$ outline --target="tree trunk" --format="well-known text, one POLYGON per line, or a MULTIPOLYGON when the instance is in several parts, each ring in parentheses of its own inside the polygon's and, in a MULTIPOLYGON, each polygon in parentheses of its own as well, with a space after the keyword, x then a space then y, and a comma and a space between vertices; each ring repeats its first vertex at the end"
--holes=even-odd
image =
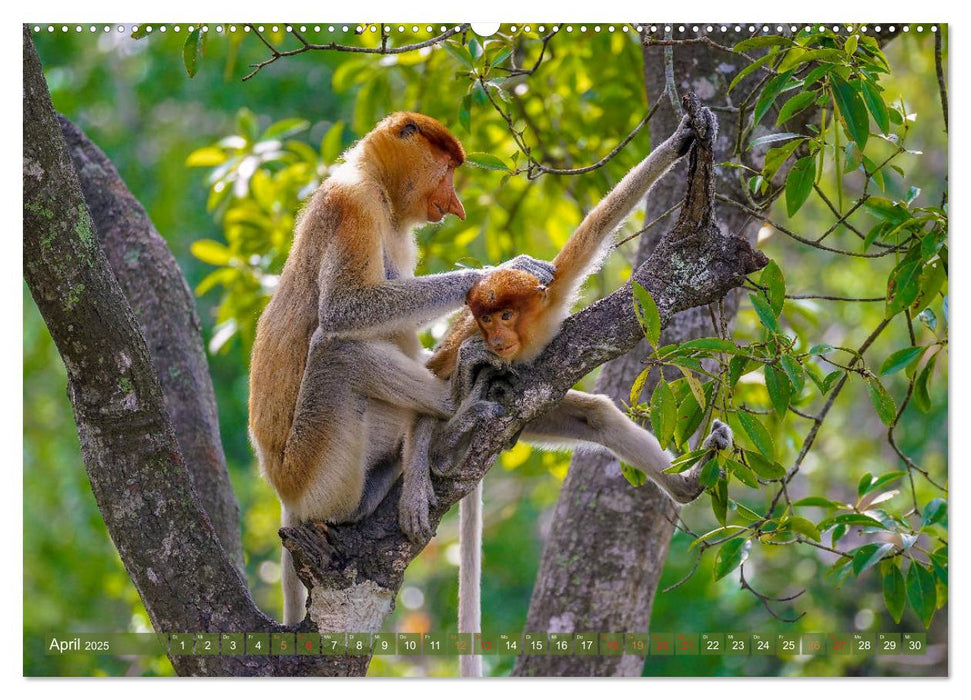
POLYGON ((161 384, 166 408, 194 487, 224 549, 240 568, 243 562, 238 506, 232 491, 220 439, 216 404, 201 334, 201 327, 191 292, 170 250, 151 222, 143 207, 128 190, 105 154, 86 137, 82 131, 63 116, 59 116, 60 125, 100 244, 147 341, 155 373, 161 384))

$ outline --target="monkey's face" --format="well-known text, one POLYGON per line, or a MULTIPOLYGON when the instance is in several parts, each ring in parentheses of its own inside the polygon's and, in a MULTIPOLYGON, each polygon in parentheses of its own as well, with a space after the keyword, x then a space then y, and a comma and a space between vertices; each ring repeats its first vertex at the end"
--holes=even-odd
POLYGON ((454 188, 454 171, 465 159, 461 145, 443 125, 429 116, 407 112, 398 112, 388 116, 367 138, 375 159, 381 163, 385 187, 392 197, 400 221, 404 223, 439 222, 449 214, 454 214, 463 220, 467 216, 454 188))
POLYGON ((444 219, 447 214, 452 213, 464 221, 467 216, 454 188, 454 163, 448 155, 441 152, 430 167, 430 179, 434 186, 425 199, 426 219, 430 222, 438 222, 444 219))
POLYGON ((489 350, 507 362, 510 362, 517 357, 521 349, 521 341, 518 326, 521 315, 518 309, 512 308, 506 308, 484 313, 475 318, 489 350))

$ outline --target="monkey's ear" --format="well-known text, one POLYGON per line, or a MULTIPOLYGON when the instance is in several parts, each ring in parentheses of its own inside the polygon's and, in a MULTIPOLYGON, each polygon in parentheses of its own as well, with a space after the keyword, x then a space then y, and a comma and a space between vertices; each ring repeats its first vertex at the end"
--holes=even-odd
POLYGON ((419 129, 417 125, 413 122, 409 121, 399 130, 398 135, 399 138, 407 138, 416 133, 418 133, 419 129))

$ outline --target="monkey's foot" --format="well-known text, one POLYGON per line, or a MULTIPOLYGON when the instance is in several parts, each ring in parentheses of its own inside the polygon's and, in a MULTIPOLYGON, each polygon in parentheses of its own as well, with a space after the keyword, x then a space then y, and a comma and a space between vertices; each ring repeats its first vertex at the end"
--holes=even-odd
POLYGON ((423 460, 421 464, 410 465, 404 470, 402 491, 399 503, 399 526, 404 533, 413 543, 420 544, 426 542, 433 536, 434 532, 430 524, 429 513, 430 508, 437 505, 437 499, 431 482, 428 462, 423 460))
POLYGON ((723 450, 731 448, 733 444, 733 434, 729 426, 716 418, 713 422, 711 431, 702 444, 703 448, 718 450, 723 450))
POLYGON ((433 443, 431 451, 430 462, 431 472, 440 477, 450 477, 454 476, 470 441, 472 430, 482 422, 495 419, 504 415, 505 411, 499 404, 490 401, 478 400, 470 403, 465 407, 460 407, 460 411, 448 421, 433 443))
MULTIPOLYGON (((706 457, 696 463, 691 469, 680 475, 681 479, 669 483, 669 488, 675 499, 681 504, 693 501, 704 492, 705 488, 700 481, 700 474, 704 465, 709 461, 706 457)), ((717 419, 713 421, 711 432, 702 443, 703 448, 713 451, 718 451, 728 449, 733 445, 733 433, 728 425, 717 419)))

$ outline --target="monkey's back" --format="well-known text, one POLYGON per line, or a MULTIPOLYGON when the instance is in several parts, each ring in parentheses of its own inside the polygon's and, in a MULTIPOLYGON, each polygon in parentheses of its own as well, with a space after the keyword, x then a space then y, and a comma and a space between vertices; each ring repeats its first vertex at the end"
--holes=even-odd
POLYGON ((263 473, 284 500, 299 486, 298 482, 309 476, 282 473, 284 452, 291 429, 312 336, 318 326, 320 296, 319 279, 321 263, 328 247, 333 244, 341 216, 336 204, 341 198, 338 186, 328 181, 318 189, 299 217, 293 244, 274 294, 258 321, 251 359, 249 407, 249 431, 263 473))

